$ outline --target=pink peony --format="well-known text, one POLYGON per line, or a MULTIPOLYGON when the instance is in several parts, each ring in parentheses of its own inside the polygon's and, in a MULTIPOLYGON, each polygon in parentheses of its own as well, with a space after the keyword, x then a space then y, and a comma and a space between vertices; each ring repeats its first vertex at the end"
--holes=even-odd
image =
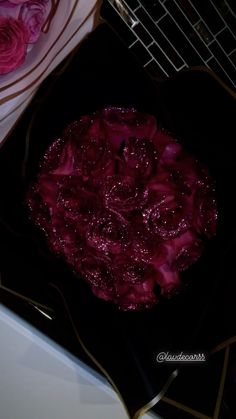
POLYGON ((24 62, 26 54, 28 37, 28 32, 25 27, 20 21, 10 18, 0 16, 0 74, 6 74, 20 66, 24 62))

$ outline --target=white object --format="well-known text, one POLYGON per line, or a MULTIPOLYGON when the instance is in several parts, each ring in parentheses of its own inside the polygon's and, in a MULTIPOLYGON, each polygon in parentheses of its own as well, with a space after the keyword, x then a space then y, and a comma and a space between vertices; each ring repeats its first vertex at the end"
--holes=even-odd
MULTIPOLYGON (((127 419, 127 415, 118 397, 106 380, 82 362, 70 354, 54 342, 43 335, 26 322, 0 304, 0 334, 1 338, 0 353, 0 419, 112 419, 127 419)), ((146 414, 142 419, 158 419, 154 414, 146 414)))
POLYGON ((38 41, 29 52, 23 65, 16 70, 4 75, 0 75, 0 142, 4 140, 11 129, 33 96, 40 84, 45 78, 81 41, 87 34, 93 30, 97 23, 100 1, 96 0, 67 0, 65 1, 60 1, 55 15, 51 22, 49 30, 46 34, 42 33, 38 41))

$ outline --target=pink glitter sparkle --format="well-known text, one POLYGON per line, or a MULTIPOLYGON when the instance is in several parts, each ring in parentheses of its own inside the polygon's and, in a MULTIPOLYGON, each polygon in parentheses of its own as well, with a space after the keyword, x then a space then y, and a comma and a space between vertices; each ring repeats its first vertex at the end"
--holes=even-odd
POLYGON ((132 109, 110 107, 99 111, 90 116, 84 116, 67 127, 62 136, 51 144, 42 160, 36 181, 28 190, 27 201, 31 219, 43 232, 52 251, 64 259, 71 269, 86 281, 98 298, 115 303, 121 310, 130 311, 149 309, 155 306, 162 296, 169 298, 179 291, 181 284, 181 272, 196 262, 203 252, 203 241, 215 236, 217 216, 214 183, 207 170, 198 164, 196 160, 183 149, 182 145, 158 126, 155 117, 132 109))

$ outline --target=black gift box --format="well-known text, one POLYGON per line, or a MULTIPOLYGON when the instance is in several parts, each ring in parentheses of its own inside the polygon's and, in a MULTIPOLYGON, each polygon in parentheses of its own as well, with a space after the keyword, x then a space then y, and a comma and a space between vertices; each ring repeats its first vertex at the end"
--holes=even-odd
MULTIPOLYGON (((0 222, 2 247, 1 258, 2 286, 0 297, 3 302, 20 313, 108 378, 120 396, 130 417, 136 419, 153 406, 166 418, 184 417, 184 412, 192 417, 201 411, 205 417, 213 417, 225 358, 216 360, 211 352, 213 348, 230 338, 234 343, 236 311, 234 301, 236 288, 234 274, 235 226, 235 128, 234 123, 236 106, 233 96, 209 73, 196 71, 181 73, 174 79, 157 84, 149 79, 114 33, 106 24, 102 24, 44 83, 18 124, 0 150, 1 191, 0 222), (122 106, 133 106, 139 110, 154 114, 162 125, 174 133, 189 151, 208 166, 216 182, 219 217, 216 237, 207 244, 204 254, 184 275, 185 290, 173 299, 162 301, 151 311, 136 313, 119 312, 116 307, 93 296, 86 284, 74 276, 63 262, 51 254, 41 234, 29 222, 24 200, 26 191, 37 170, 38 164, 48 144, 58 137, 68 124, 81 116, 107 105, 122 106), (174 353, 203 353, 207 358, 204 366, 175 363, 157 363, 156 356, 162 351, 174 353), (19 293, 27 301, 33 300, 53 311, 53 325, 48 328, 35 312, 31 313, 33 305, 24 307, 18 302, 23 300, 19 293), (209 371, 213 374, 214 388, 203 391, 203 396, 194 397, 199 388, 204 389, 204 374, 209 377, 209 371), (10 288, 16 297, 12 304, 10 288)), ((227 398, 225 412, 232 413, 234 408, 227 398)))

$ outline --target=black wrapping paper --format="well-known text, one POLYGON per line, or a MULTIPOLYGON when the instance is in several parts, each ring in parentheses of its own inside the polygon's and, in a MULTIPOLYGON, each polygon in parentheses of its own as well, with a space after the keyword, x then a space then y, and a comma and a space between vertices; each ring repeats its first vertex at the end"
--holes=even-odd
POLYGON ((235 228, 235 203, 231 198, 235 188, 235 100, 210 74, 198 72, 184 73, 171 80, 155 85, 139 67, 111 29, 103 23, 78 50, 73 52, 69 60, 47 79, 19 123, 0 151, 1 202, 0 206, 2 251, 1 264, 3 283, 10 288, 36 299, 55 309, 69 335, 73 335, 70 349, 77 345, 81 351, 78 355, 108 378, 119 394, 131 418, 137 418, 161 398, 186 367, 179 364, 157 363, 156 358, 158 353, 164 351, 173 353, 186 352, 207 353, 217 344, 235 334, 235 310, 232 299, 235 294, 234 270, 235 228), (174 133, 189 151, 208 166, 216 181, 219 218, 216 237, 206 244, 206 249, 200 260, 185 273, 183 279, 185 285, 181 294, 169 300, 163 300, 152 310, 139 313, 129 313, 121 312, 111 304, 95 298, 86 284, 72 274, 64 263, 51 254, 41 233, 29 222, 24 202, 26 190, 37 172, 39 162, 48 144, 58 137, 68 124, 81 116, 106 105, 123 106, 133 106, 142 111, 154 114, 162 125, 174 133))

